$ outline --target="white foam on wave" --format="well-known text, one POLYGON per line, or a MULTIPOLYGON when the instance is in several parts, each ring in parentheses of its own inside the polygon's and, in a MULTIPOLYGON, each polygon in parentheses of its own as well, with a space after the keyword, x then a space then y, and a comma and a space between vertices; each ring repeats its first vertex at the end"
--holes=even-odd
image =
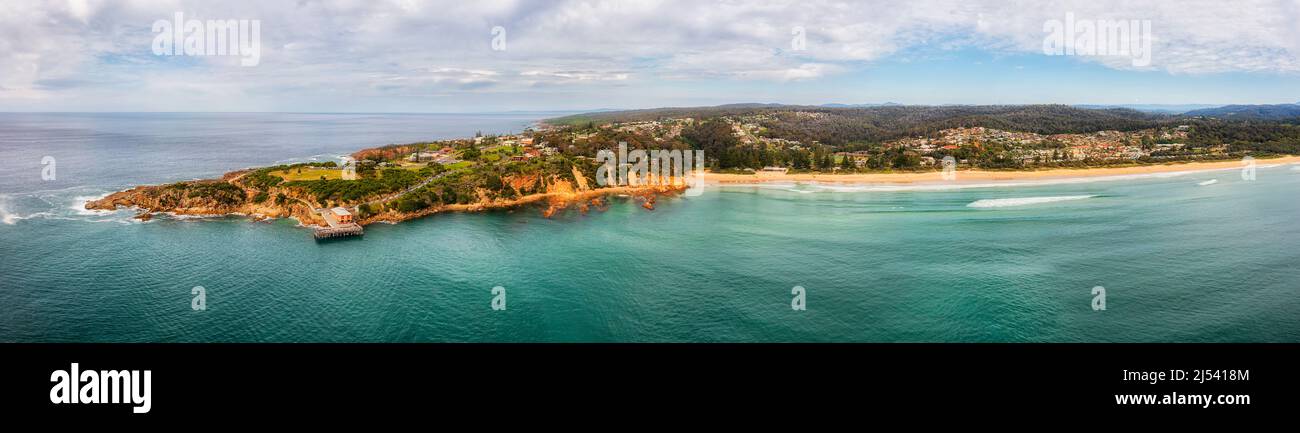
POLYGON ((1212 185, 1218 183, 1218 179, 1211 179, 1209 180, 1203 181, 1198 183, 1197 185, 1200 186, 1205 186, 1212 185))
POLYGON ((87 203, 105 198, 112 193, 107 193, 99 195, 90 195, 76 196, 69 207, 74 214, 85 216, 102 216, 113 211, 87 209, 86 207, 87 203))
POLYGON ((298 157, 278 160, 273 162, 273 165, 288 165, 302 163, 325 162, 333 161, 337 162, 343 158, 351 155, 346 154, 325 153, 323 154, 317 154, 304 157, 298 157))
POLYGON ((976 208, 993 208, 1021 206, 1066 201, 1081 200, 1096 197, 1095 195, 1072 195, 1070 196, 1051 196, 1010 198, 996 199, 986 199, 978 200, 967 205, 967 207, 976 208))
POLYGON ((90 210, 85 208, 87 202, 100 199, 110 194, 94 188, 72 187, 63 189, 38 191, 14 194, 0 194, 0 222, 6 225, 13 225, 22 220, 41 219, 93 222, 115 222, 130 223, 132 212, 123 210, 110 211, 102 210, 90 210))

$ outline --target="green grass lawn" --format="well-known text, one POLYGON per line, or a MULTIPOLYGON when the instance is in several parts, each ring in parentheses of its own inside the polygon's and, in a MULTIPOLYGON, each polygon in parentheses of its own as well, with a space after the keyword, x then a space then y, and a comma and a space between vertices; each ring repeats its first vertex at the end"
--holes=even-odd
POLYGON ((281 177, 287 181, 300 181, 321 180, 322 176, 327 180, 342 179, 342 170, 335 168, 302 167, 300 168, 293 168, 286 170, 270 172, 270 175, 281 177))

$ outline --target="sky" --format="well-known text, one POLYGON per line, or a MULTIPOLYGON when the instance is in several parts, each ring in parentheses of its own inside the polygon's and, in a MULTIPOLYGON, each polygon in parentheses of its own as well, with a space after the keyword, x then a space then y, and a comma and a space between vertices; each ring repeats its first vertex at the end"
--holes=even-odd
POLYGON ((1032 0, 790 1, 564 1, 275 0, 185 1, 6 0, 0 3, 0 111, 488 112, 622 109, 738 103, 1067 104, 1211 104, 1300 102, 1300 1, 1046 1, 1032 0), (190 35, 185 26, 247 19, 247 49, 234 55, 160 50, 160 38, 181 47, 190 35), (1113 51, 1087 54, 1082 48, 1097 35, 1079 29, 1118 23, 1135 30, 1129 40, 1150 57, 1113 51), (1079 48, 1072 56, 1052 50, 1066 39, 1079 48), (158 22, 172 23, 182 13, 180 39, 158 22))

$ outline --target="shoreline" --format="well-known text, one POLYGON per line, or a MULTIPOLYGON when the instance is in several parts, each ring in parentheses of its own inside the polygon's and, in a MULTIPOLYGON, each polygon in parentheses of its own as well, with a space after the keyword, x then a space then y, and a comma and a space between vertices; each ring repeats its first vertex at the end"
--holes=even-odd
MULTIPOLYGON (((651 185, 647 186, 621 186, 571 191, 560 191, 535 193, 509 200, 445 205, 423 209, 415 212, 382 212, 357 221, 357 225, 362 226, 378 223, 394 224, 442 213, 473 213, 518 208, 533 205, 545 205, 543 214, 549 217, 554 212, 574 207, 585 214, 589 208, 603 208, 606 202, 604 197, 612 195, 627 195, 641 201, 643 207, 653 211, 655 196, 670 195, 683 191, 686 186, 651 185)), ((130 219, 148 223, 157 215, 165 215, 173 219, 192 219, 245 218, 258 222, 291 219, 297 222, 297 227, 310 229, 325 227, 313 218, 304 219, 294 212, 294 205, 284 209, 274 208, 285 212, 260 212, 241 207, 235 210, 227 211, 204 207, 156 209, 141 205, 123 197, 131 195, 142 187, 110 193, 100 197, 87 199, 81 207, 92 212, 114 212, 128 209, 138 213, 130 219)))
MULTIPOLYGON (((909 184, 984 181, 1054 180, 1119 176, 1240 169, 1244 166, 1240 160, 1172 163, 1113 167, 1081 168, 1060 168, 1040 170, 995 171, 973 170, 958 170, 955 182, 944 180, 940 171, 891 173, 863 173, 841 174, 813 173, 777 174, 758 173, 754 174, 704 173, 705 183, 722 184, 744 184, 778 182, 815 182, 861 184, 892 184, 905 185, 909 184)), ((1300 156, 1287 156, 1279 158, 1255 159, 1257 167, 1291 164, 1300 164, 1300 156)))
MULTIPOLYGON (((773 174, 764 173, 754 174, 704 173, 704 183, 717 185, 738 185, 785 182, 900 186, 913 185, 979 185, 991 182, 1040 181, 1067 181, 1079 179, 1117 178, 1165 173, 1174 174, 1214 171, 1239 170, 1244 166, 1240 160, 1172 163, 1110 167, 1006 171, 960 170, 955 180, 944 180, 940 171, 919 172, 830 174, 820 173, 773 174)), ((410 212, 382 212, 356 221, 361 226, 379 223, 393 224, 441 213, 456 212, 478 212, 514 208, 535 204, 544 205, 543 215, 548 217, 555 212, 575 205, 583 214, 591 207, 604 208, 604 196, 625 194, 639 198, 647 209, 653 209, 655 196, 672 194, 684 190, 686 185, 626 186, 590 189, 584 185, 575 189, 569 184, 556 189, 534 193, 511 199, 437 206, 410 212)), ((148 221, 156 214, 167 214, 179 218, 246 217, 256 221, 292 218, 302 227, 312 228, 320 225, 306 207, 296 205, 286 206, 245 203, 238 206, 213 206, 208 203, 196 203, 190 206, 162 206, 147 194, 164 186, 162 185, 136 187, 89 200, 83 205, 86 210, 112 211, 131 207, 139 212, 133 219, 148 221), (140 198, 152 199, 148 203, 140 198)), ((1256 166, 1260 168, 1300 163, 1300 155, 1256 160, 1256 166)), ((237 182, 248 170, 239 170, 224 174, 220 179, 199 180, 190 182, 218 182, 234 184, 250 195, 249 191, 237 182)))

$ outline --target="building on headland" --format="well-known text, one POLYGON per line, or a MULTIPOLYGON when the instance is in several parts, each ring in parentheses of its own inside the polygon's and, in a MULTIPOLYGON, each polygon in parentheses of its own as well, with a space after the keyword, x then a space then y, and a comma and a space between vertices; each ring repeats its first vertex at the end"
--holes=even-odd
POLYGON ((350 211, 343 207, 336 207, 328 209, 316 209, 326 222, 326 226, 316 227, 313 231, 313 236, 318 240, 357 236, 361 236, 364 232, 363 228, 354 221, 353 215, 350 211))
POLYGON ((353 214, 343 207, 335 207, 329 210, 333 215, 336 221, 340 224, 353 224, 353 214))

